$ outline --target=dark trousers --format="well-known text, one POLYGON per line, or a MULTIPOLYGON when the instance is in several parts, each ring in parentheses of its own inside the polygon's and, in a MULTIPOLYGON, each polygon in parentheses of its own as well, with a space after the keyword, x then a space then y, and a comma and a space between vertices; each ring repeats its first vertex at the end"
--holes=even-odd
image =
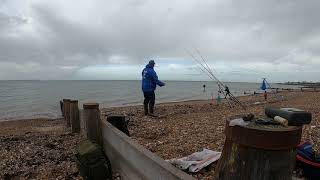
POLYGON ((144 106, 145 114, 149 113, 148 112, 148 105, 149 107, 150 113, 153 113, 155 102, 155 92, 153 91, 149 91, 151 92, 143 92, 144 94, 144 106))

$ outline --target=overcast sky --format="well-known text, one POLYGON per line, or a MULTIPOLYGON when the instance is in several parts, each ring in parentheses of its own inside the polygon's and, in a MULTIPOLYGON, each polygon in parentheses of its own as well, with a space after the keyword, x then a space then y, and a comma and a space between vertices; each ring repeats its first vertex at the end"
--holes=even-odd
POLYGON ((160 78, 166 80, 204 80, 208 79, 205 75, 200 73, 195 63, 186 51, 191 51, 195 56, 197 48, 207 60, 210 66, 216 70, 216 76, 225 81, 249 81, 260 82, 262 77, 267 77, 272 82, 305 80, 320 81, 320 0, 267 0, 263 1, 249 0, 109 0, 0 0, 0 79, 115 79, 140 79, 141 71, 149 59, 154 59, 157 64, 156 70, 160 78))

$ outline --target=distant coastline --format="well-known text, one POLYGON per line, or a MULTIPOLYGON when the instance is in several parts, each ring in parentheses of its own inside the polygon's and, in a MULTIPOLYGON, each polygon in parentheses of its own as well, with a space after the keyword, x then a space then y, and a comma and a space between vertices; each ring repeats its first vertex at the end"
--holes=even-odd
POLYGON ((291 82, 279 83, 277 84, 286 85, 296 85, 304 87, 309 87, 311 88, 316 87, 320 87, 320 82, 309 82, 303 81, 301 82, 291 82))

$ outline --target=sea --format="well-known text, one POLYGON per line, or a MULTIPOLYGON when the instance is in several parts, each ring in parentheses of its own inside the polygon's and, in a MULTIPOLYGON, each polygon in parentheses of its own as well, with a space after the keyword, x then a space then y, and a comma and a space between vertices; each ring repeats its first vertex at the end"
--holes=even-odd
MULTIPOLYGON (((82 80, 36 81, 24 81, 0 81, 0 121, 36 118, 60 118, 61 114, 59 102, 62 98, 79 100, 79 108, 83 103, 90 102, 96 102, 100 104, 100 107, 115 107, 122 106, 141 105, 143 100, 143 95, 141 91, 141 81, 119 81, 97 80, 82 80)), ((217 96, 218 90, 218 86, 215 82, 197 81, 166 81, 166 86, 160 88, 158 87, 156 91, 156 103, 184 101, 191 100, 203 100, 210 99, 217 96), (204 83, 206 85, 205 92, 203 88, 204 83)), ((244 95, 244 92, 250 93, 259 92, 260 83, 230 82, 226 84, 232 93, 236 96, 244 95)), ((270 84, 275 88, 292 88, 292 86, 277 84, 270 84)))

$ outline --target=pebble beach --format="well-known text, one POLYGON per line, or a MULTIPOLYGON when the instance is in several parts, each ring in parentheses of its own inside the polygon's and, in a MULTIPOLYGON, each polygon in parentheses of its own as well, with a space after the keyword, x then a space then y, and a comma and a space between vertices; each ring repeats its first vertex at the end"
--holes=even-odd
MULTIPOLYGON (((311 124, 304 126, 302 141, 309 140, 314 144, 315 148, 319 153, 320 141, 320 92, 283 92, 275 95, 270 93, 266 102, 262 94, 238 97, 240 101, 248 106, 246 111, 239 107, 230 109, 227 103, 225 102, 217 106, 215 101, 192 101, 160 104, 156 106, 156 111, 160 117, 156 118, 150 117, 143 115, 143 106, 138 106, 119 108, 111 108, 102 110, 104 114, 113 113, 124 114, 130 117, 129 128, 132 138, 154 153, 158 155, 164 159, 179 158, 189 155, 204 148, 216 151, 222 151, 225 138, 224 134, 225 122, 230 117, 241 114, 252 113, 256 116, 264 116, 264 110, 266 106, 281 107, 293 107, 311 112, 313 117, 311 124)), ((212 179, 216 166, 216 162, 198 173, 192 175, 199 179, 212 179)))
MULTIPOLYGON (((264 100, 263 95, 254 95, 239 97, 239 100, 248 106, 246 112, 239 107, 230 108, 224 100, 219 106, 212 100, 191 101, 157 104, 155 110, 159 117, 155 117, 143 116, 143 106, 133 106, 101 109, 101 117, 104 118, 106 114, 113 113, 127 115, 130 119, 128 127, 132 138, 146 148, 164 159, 179 158, 201 150, 205 148, 217 151, 222 151, 225 138, 224 133, 225 120, 235 115, 247 113, 252 113, 256 116, 262 116, 264 113, 264 108, 268 106, 281 107, 292 107, 302 109, 312 113, 313 119, 310 125, 305 125, 303 129, 303 134, 302 141, 309 140, 315 145, 315 149, 318 150, 320 145, 320 92, 283 92, 276 95, 270 94, 267 102, 264 100)), ((84 139, 80 135, 72 133, 65 128, 65 122, 61 119, 33 119, 31 120, 21 120, 0 122, 0 179, 81 179, 74 158, 76 145, 84 139)), ((214 173, 216 164, 215 163, 197 173, 192 175, 199 179, 211 179, 214 173)))

